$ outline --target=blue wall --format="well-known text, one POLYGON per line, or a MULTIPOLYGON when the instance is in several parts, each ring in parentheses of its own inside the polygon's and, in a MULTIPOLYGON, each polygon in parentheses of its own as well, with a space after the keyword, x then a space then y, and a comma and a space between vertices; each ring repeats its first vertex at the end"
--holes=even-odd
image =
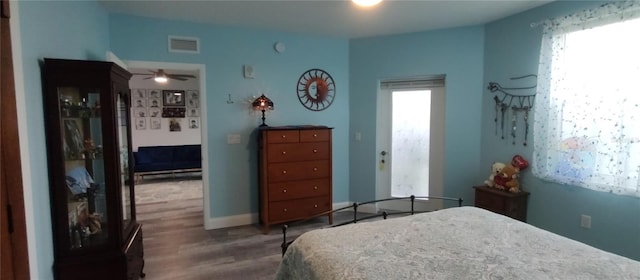
MULTIPOLYGON (((507 82, 508 77, 537 72, 541 28, 530 28, 530 23, 599 4, 594 2, 558 2, 486 25, 353 40, 311 37, 301 35, 107 14, 95 1, 20 1, 19 10, 25 95, 29 108, 43 108, 39 63, 43 57, 102 60, 109 49, 125 60, 194 63, 206 65, 208 132, 209 157, 212 212, 215 217, 257 212, 256 178, 245 174, 256 174, 254 135, 253 130, 258 124, 259 115, 248 111, 248 99, 264 90, 275 103, 276 110, 269 113, 266 119, 270 125, 318 124, 334 126, 334 201, 364 201, 375 197, 376 150, 375 145, 376 125, 375 120, 377 84, 380 79, 408 76, 446 74, 445 196, 464 197, 467 205, 473 202, 472 185, 481 183, 487 176, 491 162, 508 160, 515 153, 531 158, 532 149, 499 140, 494 134, 492 95, 485 88, 489 81, 507 82), (321 112, 306 111, 295 98, 294 86, 301 73, 315 67, 326 69, 337 83, 337 98, 330 108, 321 112), (202 51, 199 55, 167 53, 167 35, 200 37, 202 51), (249 80, 242 78, 242 64, 253 64, 257 78, 249 80), (226 134, 242 135, 242 145, 226 145, 226 134), (282 55, 272 51, 275 41, 285 42, 287 49, 282 55), (356 141, 350 136, 357 132, 362 133, 362 141, 356 141), (229 93, 236 102, 232 105, 225 104, 229 93)), ((529 203, 529 223, 610 251, 640 260, 640 199, 605 194, 570 186, 563 186, 537 180, 526 169, 521 183, 532 193, 529 203), (592 230, 579 229, 579 214, 592 215, 592 230)), ((32 195, 25 197, 34 206, 33 221, 37 254, 29 257, 38 264, 33 279, 52 279, 51 267, 53 259, 44 135, 43 110, 37 109, 26 112, 29 169, 32 195)))
POLYGON ((257 176, 247 176, 247 174, 257 174, 257 150, 255 129, 259 124, 260 115, 250 110, 249 99, 264 92, 275 104, 275 110, 267 113, 267 123, 272 126, 313 124, 333 126, 333 168, 334 202, 348 201, 348 143, 349 115, 348 40, 342 39, 311 37, 284 33, 236 28, 177 21, 170 21, 116 14, 111 14, 110 18, 111 50, 123 60, 154 61, 205 64, 206 69, 206 91, 207 129, 208 135, 204 138, 208 145, 210 184, 211 217, 220 217, 258 212, 258 199, 257 176), (299 102, 295 91, 298 78, 302 73, 311 68, 321 68, 331 74, 337 84, 336 99, 328 109, 318 112, 307 110, 299 102), (169 35, 200 38, 201 54, 170 53, 167 49, 167 39, 169 35), (255 79, 244 79, 242 73, 244 63, 254 66, 255 79), (240 134, 242 143, 238 145, 227 145, 227 134, 240 134), (286 43, 286 52, 276 53, 273 47, 276 42, 286 43), (235 99, 235 104, 227 105, 228 93, 235 99))
MULTIPOLYGON (((231 28, 181 22, 165 21, 119 15, 109 15, 94 1, 61 2, 56 1, 26 1, 19 4, 25 92, 29 107, 42 108, 42 92, 39 65, 43 57, 103 60, 107 50, 111 50, 123 59, 130 60, 192 63, 205 64, 206 70, 208 125, 209 164, 212 212, 217 217, 257 212, 257 178, 246 174, 257 174, 256 150, 254 129, 259 123, 259 115, 249 110, 249 99, 264 92, 275 102, 275 110, 268 113, 267 120, 270 125, 318 124, 334 127, 333 133, 334 149, 334 202, 348 201, 348 111, 349 107, 348 56, 348 40, 342 39, 309 37, 290 34, 231 28), (333 77, 337 85, 337 96, 332 106, 321 112, 314 112, 304 109, 297 99, 295 89, 298 77, 305 71, 315 67, 327 70, 333 77), (198 55, 167 53, 167 35, 200 37, 202 52, 198 55), (247 80, 242 78, 242 64, 252 64, 255 70, 256 79, 247 80), (242 145, 226 145, 226 134, 241 134, 242 145), (278 41, 287 44, 287 50, 281 54, 274 53, 273 44, 278 41), (229 93, 236 102, 232 105, 226 104, 229 93)), ((28 146, 33 196, 25 199, 31 199, 34 206, 34 222, 36 255, 30 256, 38 266, 33 279, 52 279, 53 256, 46 159, 43 114, 42 109, 35 109, 27 113, 28 146)))
MULTIPOLYGON (((522 173, 522 185, 530 193, 528 212, 528 222, 534 225, 600 248, 635 259, 640 261, 640 199, 597 192, 574 186, 561 185, 540 180, 533 177, 529 168, 522 173), (592 228, 587 230, 580 227, 580 214, 590 215, 592 219, 592 228)), ((590 7, 595 7, 603 2, 587 1, 554 3, 486 25, 484 74, 484 88, 491 81, 496 81, 505 86, 517 86, 533 84, 529 78, 516 83, 507 78, 531 74, 537 74, 542 30, 542 26, 532 28, 530 24, 545 19, 566 15, 590 7)), ((514 147, 511 143, 511 139, 502 140, 495 134, 493 94, 486 90, 482 97, 482 170, 486 170, 484 176, 488 177, 490 164, 495 161, 508 162, 514 154, 520 154, 528 159, 532 159, 533 145, 523 146, 521 140, 514 147)), ((522 134, 519 130, 518 137, 522 140, 522 134)), ((533 138, 530 132, 529 137, 530 144, 533 138)))
POLYGON ((376 132, 376 106, 379 81, 391 78, 446 74, 445 157, 444 196, 464 197, 466 204, 473 204, 472 185, 479 179, 476 171, 480 169, 480 143, 481 131, 480 126, 482 89, 484 40, 484 28, 480 26, 413 33, 401 35, 356 39, 350 41, 350 81, 351 85, 350 126, 351 135, 360 132, 363 140, 358 141, 351 137, 349 152, 350 158, 350 198, 354 201, 364 201, 375 199, 375 181, 377 169, 376 132))
POLYGON ((49 195, 44 127, 44 118, 40 64, 44 57, 99 60, 103 60, 109 45, 108 30, 108 15, 96 2, 90 1, 69 2, 53 1, 20 1, 18 6, 20 25, 25 96, 29 110, 26 114, 27 136, 29 155, 28 161, 31 165, 31 178, 27 178, 31 183, 32 193, 32 197, 25 197, 34 207, 33 220, 35 236, 35 247, 38 255, 31 255, 29 258, 37 260, 37 275, 31 275, 32 279, 52 279, 53 250, 49 195))

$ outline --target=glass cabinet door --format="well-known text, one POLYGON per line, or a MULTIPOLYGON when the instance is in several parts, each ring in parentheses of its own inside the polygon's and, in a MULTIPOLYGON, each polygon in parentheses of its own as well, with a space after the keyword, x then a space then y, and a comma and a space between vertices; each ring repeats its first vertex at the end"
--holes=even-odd
POLYGON ((132 201, 134 199, 132 196, 132 191, 133 183, 130 177, 128 152, 129 150, 129 126, 128 117, 129 105, 127 93, 120 93, 116 95, 117 113, 117 125, 118 137, 120 148, 119 164, 120 170, 120 183, 122 187, 121 192, 122 197, 123 229, 126 231, 132 219, 133 206, 132 201))
POLYGON ((107 206, 105 192, 105 174, 103 152, 103 142, 100 100, 100 94, 98 90, 84 89, 73 87, 57 87, 60 109, 60 113, 63 159, 66 187, 66 202, 68 217, 68 237, 71 250, 103 245, 108 241, 107 214, 107 206))
POLYGON ((44 58, 42 69, 43 104, 49 186, 53 250, 53 264, 49 267, 56 279, 73 280, 98 279, 138 279, 143 276, 144 256, 142 240, 142 226, 136 222, 133 174, 133 161, 131 145, 129 83, 131 73, 114 63, 102 61, 44 58))

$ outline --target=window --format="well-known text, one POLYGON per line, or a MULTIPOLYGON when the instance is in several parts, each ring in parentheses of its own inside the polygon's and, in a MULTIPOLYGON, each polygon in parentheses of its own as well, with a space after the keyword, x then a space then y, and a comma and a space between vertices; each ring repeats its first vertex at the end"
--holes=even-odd
POLYGON ((574 185, 605 192, 640 197, 640 50, 640 36, 636 36, 640 30, 639 3, 613 2, 595 9, 550 22, 545 26, 540 59, 538 87, 535 106, 533 174, 544 179, 560 183, 574 185))
POLYGON ((391 94, 391 155, 393 155, 393 161, 391 165, 391 197, 424 196, 429 196, 429 158, 430 144, 431 90, 406 90, 398 91, 394 90, 391 94))

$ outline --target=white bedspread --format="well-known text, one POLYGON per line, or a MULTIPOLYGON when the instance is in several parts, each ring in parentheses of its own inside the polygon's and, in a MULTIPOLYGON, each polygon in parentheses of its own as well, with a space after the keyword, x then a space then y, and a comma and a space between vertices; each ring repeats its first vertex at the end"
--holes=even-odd
POLYGON ((279 266, 276 279, 474 279, 640 279, 640 262, 610 253, 509 218, 476 207, 456 207, 433 212, 375 222, 367 222, 307 232, 295 240, 288 249, 279 266))

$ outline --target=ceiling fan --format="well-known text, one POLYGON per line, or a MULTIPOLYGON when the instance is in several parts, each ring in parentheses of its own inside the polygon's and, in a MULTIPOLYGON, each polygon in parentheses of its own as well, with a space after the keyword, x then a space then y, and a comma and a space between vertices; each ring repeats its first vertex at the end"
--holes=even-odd
POLYGON ((158 71, 149 70, 150 73, 131 73, 134 75, 144 75, 151 76, 143 79, 149 79, 153 78, 156 82, 160 82, 163 83, 168 81, 168 79, 173 79, 182 81, 186 81, 188 77, 189 78, 196 78, 196 76, 188 74, 171 74, 167 73, 162 69, 158 69, 158 71))

